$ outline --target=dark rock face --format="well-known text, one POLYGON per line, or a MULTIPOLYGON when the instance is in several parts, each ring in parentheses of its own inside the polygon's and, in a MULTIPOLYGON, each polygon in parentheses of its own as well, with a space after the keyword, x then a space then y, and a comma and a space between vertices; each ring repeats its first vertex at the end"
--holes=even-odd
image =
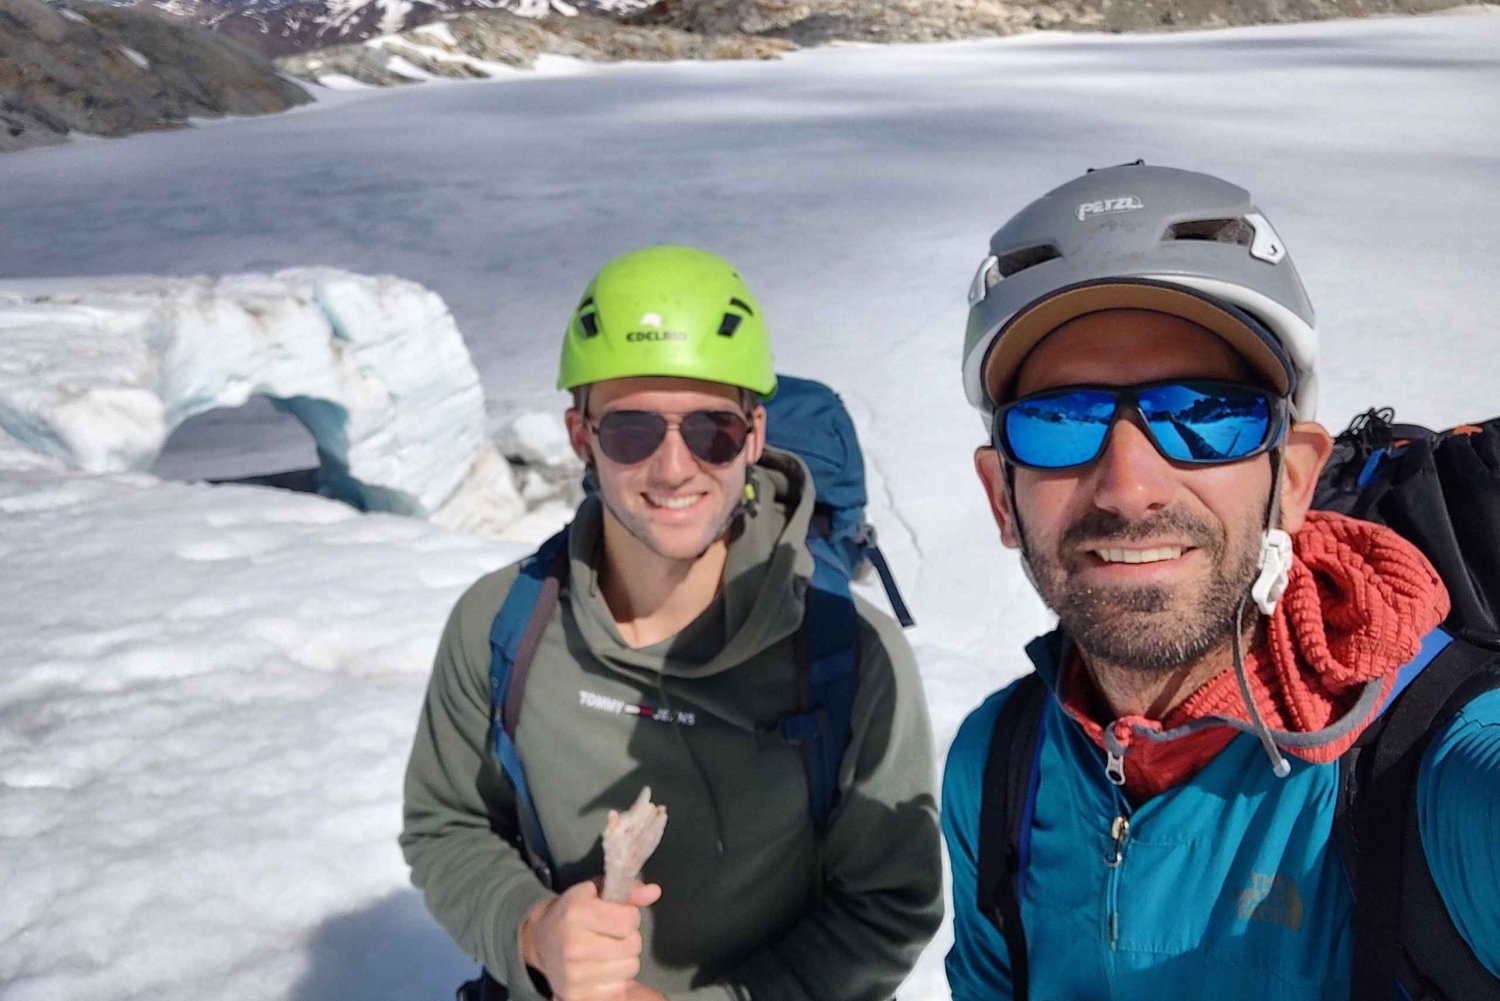
POLYGON ((192 116, 251 115, 280 111, 311 99, 301 87, 279 75, 270 62, 228 39, 128 9, 83 4, 79 9, 50 7, 39 0, 0 0, 0 152, 57 141, 71 131, 109 136, 181 126, 192 116))

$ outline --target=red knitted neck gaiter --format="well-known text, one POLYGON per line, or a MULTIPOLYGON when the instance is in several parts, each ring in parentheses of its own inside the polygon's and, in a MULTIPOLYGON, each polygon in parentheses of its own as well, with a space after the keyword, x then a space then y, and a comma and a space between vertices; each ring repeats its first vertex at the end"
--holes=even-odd
MULTIPOLYGON (((1416 655, 1423 637, 1440 623, 1449 611, 1449 598, 1434 569, 1417 548, 1389 528, 1331 513, 1311 511, 1294 540, 1295 557, 1285 594, 1268 621, 1264 641, 1246 654, 1245 662, 1253 696, 1267 724, 1274 729, 1313 734, 1346 714, 1370 680, 1383 679, 1383 695, 1388 694, 1399 669, 1416 655)), ((1237 734, 1230 727, 1213 727, 1164 742, 1136 738, 1136 729, 1170 730, 1206 716, 1249 719, 1232 667, 1227 667, 1158 721, 1133 716, 1110 721, 1077 652, 1064 667, 1060 688, 1065 707, 1101 748, 1106 723, 1127 748, 1125 792, 1136 804, 1193 776, 1237 734)), ((1353 744, 1370 719, 1326 742, 1285 751, 1312 762, 1332 762, 1353 744)))

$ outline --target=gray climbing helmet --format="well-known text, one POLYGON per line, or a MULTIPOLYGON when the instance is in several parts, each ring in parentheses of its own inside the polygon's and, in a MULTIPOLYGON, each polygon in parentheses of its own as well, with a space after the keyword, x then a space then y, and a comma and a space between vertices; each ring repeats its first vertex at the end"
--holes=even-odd
POLYGON ((1297 417, 1310 420, 1315 410, 1317 340, 1314 312, 1283 242, 1245 190, 1210 175, 1137 163, 1090 172, 1059 187, 1024 208, 996 232, 970 288, 968 321, 963 356, 963 378, 967 398, 989 420, 997 404, 1003 401, 1025 356, 1044 336, 1075 317, 1107 308, 1136 308, 1168 313, 1196 322, 1229 342, 1277 390, 1292 397, 1297 417))

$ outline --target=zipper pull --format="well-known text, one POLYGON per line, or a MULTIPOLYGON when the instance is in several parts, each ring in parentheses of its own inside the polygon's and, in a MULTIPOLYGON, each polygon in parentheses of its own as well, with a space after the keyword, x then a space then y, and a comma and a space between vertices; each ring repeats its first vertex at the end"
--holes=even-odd
POLYGON ((1126 781, 1124 769, 1124 755, 1106 748, 1106 776, 1114 786, 1124 786, 1126 781))
POLYGON ((1130 827, 1129 819, 1122 815, 1117 815, 1111 826, 1110 835, 1114 842, 1112 850, 1105 858, 1106 864, 1111 868, 1116 868, 1122 863, 1124 847, 1129 835, 1130 827))

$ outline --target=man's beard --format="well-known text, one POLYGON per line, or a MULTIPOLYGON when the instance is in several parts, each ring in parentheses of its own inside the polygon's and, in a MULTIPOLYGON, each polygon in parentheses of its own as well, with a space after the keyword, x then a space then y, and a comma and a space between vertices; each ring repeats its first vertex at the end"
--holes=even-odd
POLYGON ((1228 642, 1237 622, 1239 605, 1257 575, 1262 518, 1247 522, 1233 543, 1211 524, 1182 511, 1168 510, 1134 523, 1098 508, 1065 529, 1057 548, 1077 553, 1065 565, 1057 552, 1042 554, 1021 525, 1022 555, 1041 597, 1056 614, 1072 639, 1090 655, 1120 667, 1158 673, 1191 664, 1228 642), (1076 548, 1077 543, 1123 544, 1165 537, 1187 540, 1207 557, 1211 571, 1196 597, 1176 593, 1194 584, 1171 587, 1149 584, 1131 586, 1077 587, 1068 578, 1092 557, 1076 548))

